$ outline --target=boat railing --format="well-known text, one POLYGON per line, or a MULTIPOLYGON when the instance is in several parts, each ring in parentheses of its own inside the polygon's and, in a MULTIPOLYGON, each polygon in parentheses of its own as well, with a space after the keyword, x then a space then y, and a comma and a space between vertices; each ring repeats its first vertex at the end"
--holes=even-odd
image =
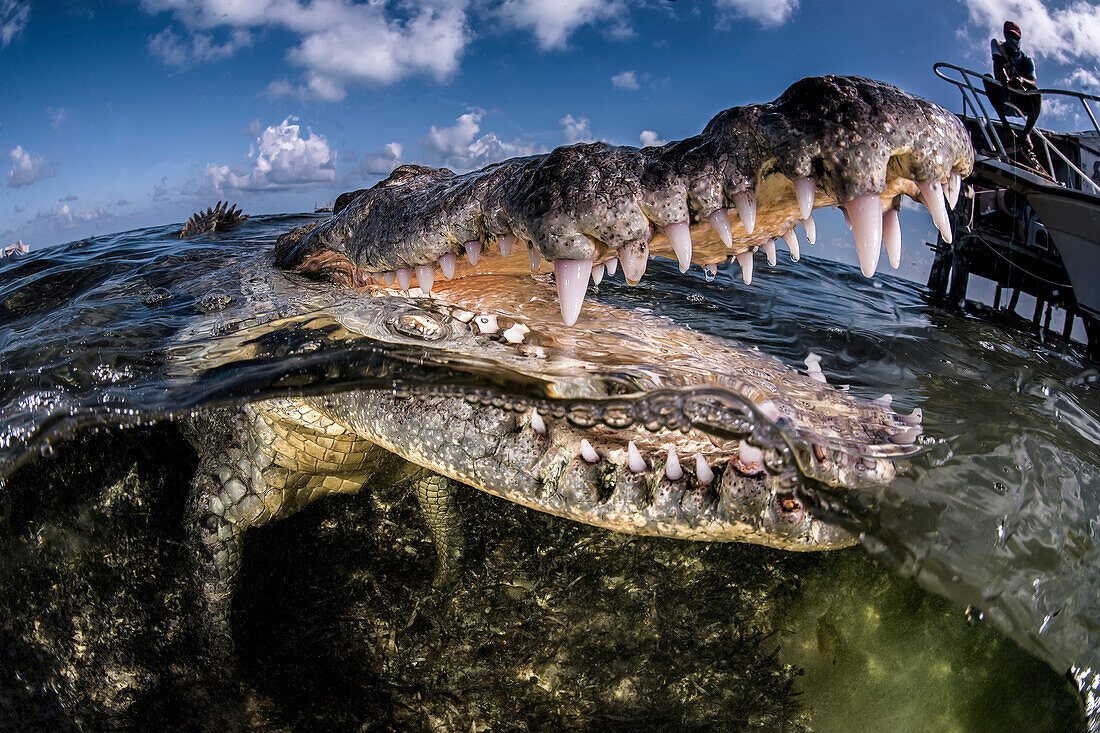
MULTIPOLYGON (((1013 163, 997 131, 998 119, 987 111, 986 105, 993 106, 985 90, 988 83, 1005 89, 1005 104, 1011 106, 1020 117, 1027 117, 1021 111, 1009 102, 1009 93, 1022 96, 1039 95, 1046 97, 1063 97, 1077 100, 1081 104, 1097 135, 1100 136, 1100 125, 1090 103, 1100 103, 1100 96, 1069 90, 1044 88, 1032 91, 1011 89, 1003 83, 988 75, 946 62, 938 62, 932 69, 942 79, 956 86, 962 94, 963 116, 972 118, 977 124, 989 151, 1004 162, 1013 163), (950 75, 950 71, 956 72, 957 76, 950 75)), ((1084 182, 1100 194, 1100 185, 1070 159, 1037 127, 1031 131, 1041 141, 1049 172, 1054 175, 1053 155, 1057 157, 1084 182)), ((1072 184, 1068 181, 1061 181, 1068 186, 1072 184)))

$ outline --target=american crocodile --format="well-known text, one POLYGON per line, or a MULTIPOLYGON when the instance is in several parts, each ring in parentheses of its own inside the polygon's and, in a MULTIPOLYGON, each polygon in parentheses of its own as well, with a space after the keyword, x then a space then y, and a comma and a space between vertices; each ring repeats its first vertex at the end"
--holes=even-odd
POLYGON ((321 496, 385 482, 412 481, 440 553, 441 579, 452 578, 462 549, 461 530, 453 508, 455 483, 462 483, 538 510, 622 532, 702 540, 753 542, 793 550, 829 549, 855 542, 845 531, 810 517, 791 484, 792 471, 838 487, 889 481, 898 468, 892 460, 920 434, 920 414, 902 415, 829 386, 812 359, 808 376, 725 339, 700 334, 650 314, 583 300, 588 286, 622 269, 628 284, 641 280, 649 255, 675 258, 684 272, 694 263, 709 269, 735 256, 747 285, 758 248, 774 263, 776 239, 784 239, 794 260, 800 256, 795 222, 814 240, 813 208, 840 205, 853 229, 863 273, 873 275, 883 246, 893 267, 900 259, 898 211, 903 194, 925 203, 946 241, 951 239, 945 204, 953 205, 974 158, 966 132, 953 114, 891 86, 860 78, 824 77, 800 80, 773 103, 736 107, 717 114, 700 135, 659 147, 634 148, 584 143, 458 175, 448 170, 404 165, 371 189, 341 195, 330 218, 288 232, 275 243, 276 264, 285 270, 356 291, 365 309, 337 311, 333 316, 350 330, 381 329, 443 353, 495 360, 533 378, 553 373, 558 396, 587 398, 568 410, 551 402, 516 402, 499 395, 463 395, 440 390, 403 392, 362 390, 316 397, 279 398, 210 411, 191 419, 191 434, 203 457, 188 511, 209 627, 226 644, 231 594, 245 530, 291 514, 321 496), (603 369, 617 361, 640 364, 642 402, 611 394, 568 394, 568 376, 603 369))

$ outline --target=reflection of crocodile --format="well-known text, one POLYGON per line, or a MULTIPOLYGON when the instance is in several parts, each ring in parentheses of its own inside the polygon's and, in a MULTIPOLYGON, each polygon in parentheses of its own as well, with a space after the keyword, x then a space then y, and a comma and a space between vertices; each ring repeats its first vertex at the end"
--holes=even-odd
POLYGON ((412 479, 438 546, 443 574, 451 574, 462 547, 451 482, 458 481, 536 509, 623 532, 695 539, 748 541, 790 549, 820 549, 850 544, 854 538, 807 515, 779 468, 789 444, 779 439, 774 423, 795 445, 800 469, 836 486, 888 480, 895 469, 884 457, 898 444, 913 444, 920 419, 898 415, 882 404, 862 402, 822 383, 815 363, 808 378, 766 357, 646 314, 593 302, 579 321, 586 285, 622 268, 629 284, 641 280, 649 253, 673 255, 685 271, 693 261, 709 268, 735 254, 748 284, 756 247, 775 259, 774 240, 782 236, 798 259, 793 223, 800 220, 812 241, 814 206, 841 205, 853 229, 864 273, 874 273, 882 241, 895 268, 901 255, 897 213, 902 193, 924 201, 947 240, 945 197, 952 205, 974 159, 968 138, 955 116, 892 87, 867 80, 829 77, 799 81, 775 103, 730 109, 716 116, 701 135, 655 149, 578 145, 464 174, 404 165, 372 189, 340 196, 329 219, 289 232, 276 245, 276 261, 283 268, 359 289, 390 313, 386 323, 430 348, 499 360, 521 373, 585 374, 614 360, 655 365, 644 387, 691 388, 718 396, 686 407, 673 388, 666 405, 647 403, 632 412, 629 401, 591 406, 586 416, 513 404, 502 398, 361 391, 322 397, 275 399, 195 417, 190 429, 203 457, 189 512, 211 628, 224 631, 243 530, 290 514, 324 494, 355 491, 366 483, 412 479), (526 273, 553 269, 562 324, 547 275, 526 273), (718 433, 696 429, 696 420, 719 425, 718 433))

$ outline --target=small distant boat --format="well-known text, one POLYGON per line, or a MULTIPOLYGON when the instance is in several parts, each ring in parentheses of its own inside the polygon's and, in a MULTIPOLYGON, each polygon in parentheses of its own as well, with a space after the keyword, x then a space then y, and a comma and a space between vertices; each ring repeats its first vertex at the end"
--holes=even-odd
POLYGON ((0 257, 4 257, 9 256, 25 254, 30 251, 30 247, 20 240, 17 243, 9 245, 0 250, 0 257))
POLYGON ((1053 307, 1066 311, 1062 336, 1069 339, 1076 317, 1084 323, 1090 356, 1100 359, 1100 125, 1090 103, 1100 103, 1098 96, 1060 89, 1037 90, 1046 99, 1081 105, 1094 130, 1076 133, 1057 133, 1037 127, 1032 131, 1037 157, 1029 157, 1003 139, 1017 139, 1013 131, 1005 130, 984 90, 1000 82, 972 70, 943 62, 933 65, 936 74, 962 91, 963 110, 960 116, 971 135, 976 154, 974 172, 968 179, 971 195, 962 199, 952 215, 955 238, 949 245, 940 238, 933 248, 936 253, 928 283, 933 292, 955 303, 964 302, 969 275, 979 275, 997 283, 993 309, 1000 312, 1002 290, 1012 290, 1006 309, 1014 313, 1021 291, 1037 299, 1031 323, 1044 334, 1048 331, 1053 307))

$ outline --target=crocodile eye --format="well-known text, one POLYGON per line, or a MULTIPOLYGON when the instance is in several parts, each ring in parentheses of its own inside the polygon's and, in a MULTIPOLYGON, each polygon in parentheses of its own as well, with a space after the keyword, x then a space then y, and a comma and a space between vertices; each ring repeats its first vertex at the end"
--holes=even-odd
POLYGON ((430 314, 422 310, 409 309, 391 318, 387 324, 391 330, 399 334, 428 341, 436 341, 445 338, 448 332, 447 327, 430 314))

